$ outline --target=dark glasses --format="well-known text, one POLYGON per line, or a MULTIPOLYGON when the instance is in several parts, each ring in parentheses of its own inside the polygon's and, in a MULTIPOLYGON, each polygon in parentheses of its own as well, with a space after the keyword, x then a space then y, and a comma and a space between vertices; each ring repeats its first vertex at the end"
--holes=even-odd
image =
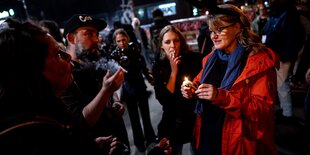
POLYGON ((72 61, 71 60, 71 56, 69 54, 64 51, 60 49, 59 49, 57 54, 58 54, 59 57, 64 60, 68 62, 72 61))

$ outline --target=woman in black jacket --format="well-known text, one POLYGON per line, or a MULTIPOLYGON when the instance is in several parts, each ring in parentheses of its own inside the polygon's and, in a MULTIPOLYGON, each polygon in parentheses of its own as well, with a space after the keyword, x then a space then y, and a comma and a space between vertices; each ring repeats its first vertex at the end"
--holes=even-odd
POLYGON ((201 65, 202 55, 199 53, 192 52, 189 48, 184 37, 176 27, 169 25, 162 29, 160 33, 158 50, 160 53, 156 59, 153 69, 153 74, 155 82, 154 86, 156 97, 162 106, 163 110, 162 120, 160 122, 158 126, 158 135, 159 139, 168 138, 172 147, 172 154, 181 154, 183 144, 187 143, 192 141, 193 130, 195 119, 195 113, 193 112, 195 105, 195 100, 187 100, 183 98, 180 89, 185 77, 192 80, 202 67, 201 65))

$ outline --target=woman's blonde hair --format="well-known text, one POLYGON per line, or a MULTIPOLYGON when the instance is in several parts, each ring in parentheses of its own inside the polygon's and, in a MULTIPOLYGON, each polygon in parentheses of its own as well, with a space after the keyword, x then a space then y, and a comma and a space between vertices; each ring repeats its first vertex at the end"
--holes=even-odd
POLYGON ((213 29, 226 26, 222 24, 225 24, 223 23, 234 24, 239 23, 240 25, 240 32, 237 36, 237 39, 238 43, 245 47, 247 51, 249 51, 254 50, 255 52, 260 51, 265 51, 266 49, 265 45, 263 44, 262 43, 260 38, 258 34, 251 30, 251 23, 247 16, 243 13, 243 11, 236 6, 231 4, 221 4, 223 5, 219 5, 215 12, 207 16, 207 22, 210 28, 213 29))

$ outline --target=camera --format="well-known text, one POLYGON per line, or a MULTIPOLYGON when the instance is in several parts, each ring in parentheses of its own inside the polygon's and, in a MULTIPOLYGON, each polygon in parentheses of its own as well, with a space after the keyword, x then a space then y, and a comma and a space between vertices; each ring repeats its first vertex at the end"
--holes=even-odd
POLYGON ((115 60, 115 61, 119 63, 119 65, 120 65, 125 68, 128 64, 128 58, 125 53, 128 52, 127 49, 123 49, 123 48, 116 47, 116 49, 112 51, 111 56, 111 58, 115 60))

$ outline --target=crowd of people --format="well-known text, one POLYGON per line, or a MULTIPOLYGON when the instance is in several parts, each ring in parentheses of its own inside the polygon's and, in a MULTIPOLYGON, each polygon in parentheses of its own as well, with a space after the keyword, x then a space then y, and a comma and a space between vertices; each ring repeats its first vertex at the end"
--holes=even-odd
MULTIPOLYGON (((219 4, 209 13, 201 30, 204 36, 198 40, 209 43, 199 44, 204 46, 200 53, 192 51, 180 29, 166 20, 159 8, 152 11, 154 20, 150 28, 151 38, 147 38, 138 18, 132 18, 132 25, 114 22, 114 28, 104 40, 109 47, 102 48, 99 32, 106 28, 107 24, 104 20, 93 17, 87 14, 75 14, 65 22, 63 35, 56 22, 48 20, 36 21, 31 20, 21 21, 10 17, 0 24, 0 149, 1 154, 72 154, 130 155, 131 151, 128 134, 123 117, 124 111, 128 112, 133 134, 133 142, 139 152, 146 152, 147 148, 152 147, 148 154, 182 155, 183 145, 190 142, 190 152, 194 155, 275 155, 279 154, 275 144, 275 115, 289 121, 294 115, 292 108, 291 90, 292 76, 299 82, 310 85, 310 68, 303 67, 309 65, 309 18, 307 14, 301 15, 291 0, 274 0, 268 8, 263 4, 258 4, 259 14, 253 21, 241 8, 233 4, 219 4), (146 81, 154 88, 155 96, 162 107, 162 115, 156 131, 152 126, 146 81), (280 113, 275 111, 278 103, 281 109, 280 113)), ((310 86, 303 103, 305 103, 305 120, 307 129, 309 129, 310 86)))

